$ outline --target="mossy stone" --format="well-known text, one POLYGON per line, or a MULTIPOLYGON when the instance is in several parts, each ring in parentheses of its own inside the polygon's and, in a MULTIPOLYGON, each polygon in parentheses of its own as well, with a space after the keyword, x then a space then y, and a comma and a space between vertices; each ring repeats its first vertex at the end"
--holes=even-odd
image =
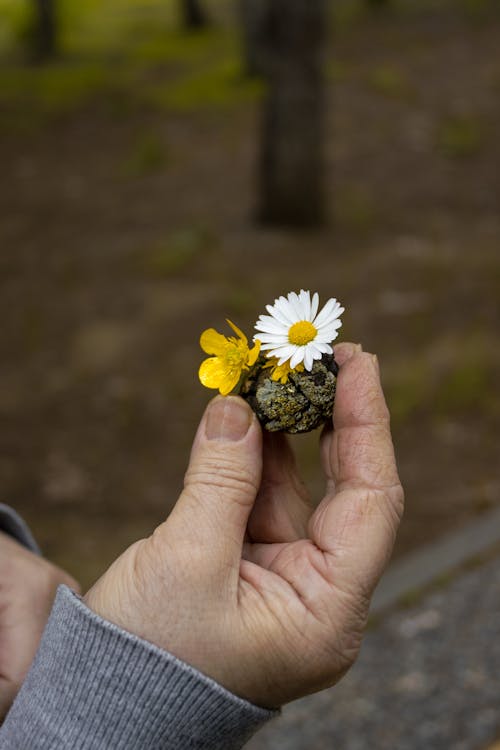
MULTIPOLYGON (((273 381, 270 376, 270 369, 257 368, 243 386, 241 396, 246 399, 256 414, 263 427, 270 432, 284 431, 290 433, 304 433, 314 430, 332 417, 335 396, 338 367, 333 355, 323 355, 322 360, 316 360, 311 371, 291 372, 286 384, 273 381)), ((263 365, 266 359, 261 359, 263 365)))

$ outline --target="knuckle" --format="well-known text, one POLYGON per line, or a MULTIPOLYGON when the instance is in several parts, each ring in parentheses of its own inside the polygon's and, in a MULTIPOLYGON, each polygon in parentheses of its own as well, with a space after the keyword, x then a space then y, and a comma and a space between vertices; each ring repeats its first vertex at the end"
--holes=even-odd
POLYGON ((59 585, 64 584, 76 592, 80 591, 79 583, 69 574, 63 569, 47 560, 35 556, 30 561, 32 583, 48 594, 54 594, 59 585))
POLYGON ((235 500, 241 499, 254 498, 258 489, 258 482, 252 471, 244 463, 233 461, 226 457, 205 460, 202 464, 189 468, 186 474, 184 485, 186 489, 197 494, 205 495, 208 489, 218 490, 232 495, 235 500))
POLYGON ((39 583, 48 594, 54 592, 60 583, 66 583, 66 577, 63 572, 53 565, 43 560, 43 566, 40 566, 38 570, 39 578, 39 583))

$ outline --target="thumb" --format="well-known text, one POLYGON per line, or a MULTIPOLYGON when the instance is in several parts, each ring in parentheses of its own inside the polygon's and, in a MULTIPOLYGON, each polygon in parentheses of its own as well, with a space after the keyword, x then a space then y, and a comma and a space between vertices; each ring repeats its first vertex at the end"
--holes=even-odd
POLYGON ((184 538, 189 537, 197 547, 207 548, 207 565, 211 559, 219 566, 234 566, 240 559, 247 522, 260 485, 262 469, 262 433, 256 417, 246 402, 239 397, 224 397, 218 396, 210 402, 201 421, 193 444, 189 465, 185 476, 184 489, 168 521, 171 528, 175 525, 184 538))

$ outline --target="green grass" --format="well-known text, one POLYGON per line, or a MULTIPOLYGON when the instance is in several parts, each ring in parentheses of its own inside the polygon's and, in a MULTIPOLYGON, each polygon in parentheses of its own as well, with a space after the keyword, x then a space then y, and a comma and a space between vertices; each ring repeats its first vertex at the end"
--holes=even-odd
MULTIPOLYGON (((100 99, 99 106, 106 107, 112 115, 122 116, 146 106, 174 112, 188 112, 205 108, 223 109, 259 97, 263 90, 262 82, 245 80, 242 75, 239 35, 234 19, 234 8, 225 0, 209 8, 216 21, 206 31, 188 34, 181 31, 176 0, 109 0, 104 4, 99 0, 58 0, 59 18, 59 58, 49 64, 38 68, 19 65, 25 56, 32 4, 30 0, 0 0, 0 105, 8 111, 1 127, 28 130, 63 114, 76 112, 100 99)), ((481 145, 482 131, 474 118, 455 118, 443 123, 438 138, 439 148, 448 156, 466 156, 475 153, 481 145)), ((408 99, 414 92, 404 73, 393 65, 384 64, 374 68, 367 82, 380 95, 395 99, 408 99)), ((371 18, 365 0, 341 0, 331 5, 332 21, 336 33, 347 33, 350 25, 359 19, 371 18)), ((350 73, 345 64, 333 59, 327 66, 327 78, 336 82, 346 80, 350 73)), ((352 210, 354 224, 371 221, 370 210, 363 209, 362 198, 352 210)), ((461 0, 461 6, 476 8, 490 7, 488 0, 461 0)), ((412 4, 399 0, 393 4, 399 13, 415 13, 412 4)))
POLYGON ((393 375, 390 382, 386 385, 388 403, 393 424, 400 425, 410 420, 418 412, 424 412, 428 410, 431 397, 431 374, 429 365, 424 356, 415 354, 410 360, 406 360, 399 366, 394 368, 393 375))
MULTIPOLYGON (((123 53, 143 40, 150 37, 152 31, 157 36, 163 26, 166 35, 177 26, 176 0, 152 0, 146 5, 138 0, 109 0, 104 4, 98 0, 87 0, 83 3, 78 0, 57 0, 57 16, 60 46, 63 56, 88 57, 114 56, 119 51, 123 53)), ((0 56, 6 56, 21 52, 27 41, 26 34, 32 22, 32 10, 33 4, 31 0, 0 0, 0 15, 3 31, 0 37, 0 56)))
POLYGON ((225 307, 227 308, 229 317, 239 315, 247 315, 253 312, 255 305, 255 292, 247 287, 235 284, 231 284, 227 291, 225 298, 225 307))
POLYGON ((384 382, 393 424, 398 426, 409 422, 418 415, 428 415, 439 420, 451 418, 456 419, 471 413, 486 417, 500 413, 500 398, 496 384, 500 361, 497 354, 494 340, 480 331, 464 331, 461 338, 453 337, 433 340, 427 347, 414 352, 410 359, 406 358, 393 364, 384 382))
POLYGON ((132 148, 131 152, 124 162, 123 169, 124 175, 130 177, 140 177, 164 171, 169 161, 169 152, 162 139, 156 134, 152 132, 144 132, 139 135, 132 148))
POLYGON ((164 241, 147 250, 138 252, 136 256, 139 266, 145 274, 154 278, 167 278, 175 275, 183 270, 191 267, 202 253, 209 251, 213 243, 213 238, 206 229, 199 227, 185 227, 174 232, 164 241))
POLYGON ((391 65, 383 65, 375 68, 371 73, 369 77, 369 83, 373 91, 385 97, 399 100, 403 99, 407 99, 413 94, 412 89, 404 73, 396 67, 391 65))
POLYGON ((438 148, 444 155, 450 158, 465 158, 475 156, 481 149, 483 145, 483 128, 482 124, 478 118, 472 115, 466 116, 455 116, 447 118, 441 125, 438 134, 438 148))
MULTIPOLYGON (((23 64, 23 47, 26 43, 24 32, 30 21, 28 0, 0 0, 0 50, 0 105, 7 111, 1 127, 27 130, 50 122, 56 117, 96 104, 113 115, 122 116, 147 106, 162 110, 185 111, 209 107, 219 108, 255 98, 263 88, 258 82, 243 80, 237 29, 215 24, 207 30, 197 33, 182 33, 176 14, 177 0, 151 0, 146 6, 138 0, 110 0, 104 6, 96 0, 80 3, 75 0, 60 0, 60 54, 51 62, 38 66, 23 64)), ((149 143, 135 159, 139 162, 156 163, 158 155, 149 143)))
POLYGON ((222 108, 257 98, 263 90, 262 82, 242 78, 240 62, 236 59, 223 59, 209 66, 182 75, 176 80, 167 84, 152 86, 146 96, 146 101, 155 106, 171 110, 188 112, 206 108, 222 108))
POLYGON ((363 185, 353 184, 348 184, 336 193, 335 212, 334 218, 336 222, 353 230, 363 232, 370 230, 377 220, 377 206, 374 198, 370 191, 363 185))
POLYGON ((442 415, 447 415, 461 413, 468 411, 476 411, 480 413, 487 413, 491 404, 495 401, 495 393, 493 389, 494 379, 494 373, 491 364, 486 358, 482 360, 467 356, 467 352, 462 352, 462 357, 458 356, 453 368, 448 371, 439 384, 433 400, 437 412, 442 415))
POLYGON ((1 125, 3 131, 23 132, 27 134, 51 123, 54 119, 78 111, 94 102, 100 96, 108 108, 117 101, 118 91, 128 88, 121 76, 112 77, 111 72, 101 65, 89 62, 76 64, 68 62, 60 62, 33 68, 25 66, 0 68, 0 106, 3 110, 1 125))
POLYGON ((335 83, 341 83, 349 79, 351 72, 351 67, 345 62, 335 59, 333 60, 329 60, 326 67, 326 75, 327 79, 335 83))
POLYGON ((490 0, 460 0, 459 4, 462 9, 469 18, 476 20, 484 18, 486 13, 494 9, 494 3, 490 0))
POLYGON ((336 32, 347 30, 358 22, 363 17, 366 12, 366 8, 363 0, 338 0, 332 4, 330 10, 332 28, 336 32))

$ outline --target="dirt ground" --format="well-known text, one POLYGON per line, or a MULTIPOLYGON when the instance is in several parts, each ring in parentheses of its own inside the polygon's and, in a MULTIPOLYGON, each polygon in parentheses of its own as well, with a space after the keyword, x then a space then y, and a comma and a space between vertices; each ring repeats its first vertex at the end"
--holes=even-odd
MULTIPOLYGON (((167 514, 178 493, 196 425, 209 393, 197 381, 199 333, 208 326, 221 327, 226 316, 250 333, 256 316, 278 295, 301 287, 339 298, 346 307, 341 339, 362 342, 365 349, 378 353, 393 420, 394 438, 408 505, 395 553, 403 555, 499 502, 498 438, 500 434, 499 352, 500 246, 500 26, 498 15, 473 20, 445 11, 417 15, 391 14, 362 19, 334 36, 327 63, 330 100, 328 156, 330 223, 314 234, 261 229, 252 222, 260 106, 257 98, 191 109, 174 107, 110 108, 101 95, 32 129, 14 127, 11 107, 0 131, 0 276, 1 280, 0 497, 27 517, 47 554, 88 585, 127 544, 148 531, 167 514)), ((292 439, 315 499, 323 491, 316 453, 318 434, 292 439)), ((165 70, 151 65, 151 78, 165 70)))

